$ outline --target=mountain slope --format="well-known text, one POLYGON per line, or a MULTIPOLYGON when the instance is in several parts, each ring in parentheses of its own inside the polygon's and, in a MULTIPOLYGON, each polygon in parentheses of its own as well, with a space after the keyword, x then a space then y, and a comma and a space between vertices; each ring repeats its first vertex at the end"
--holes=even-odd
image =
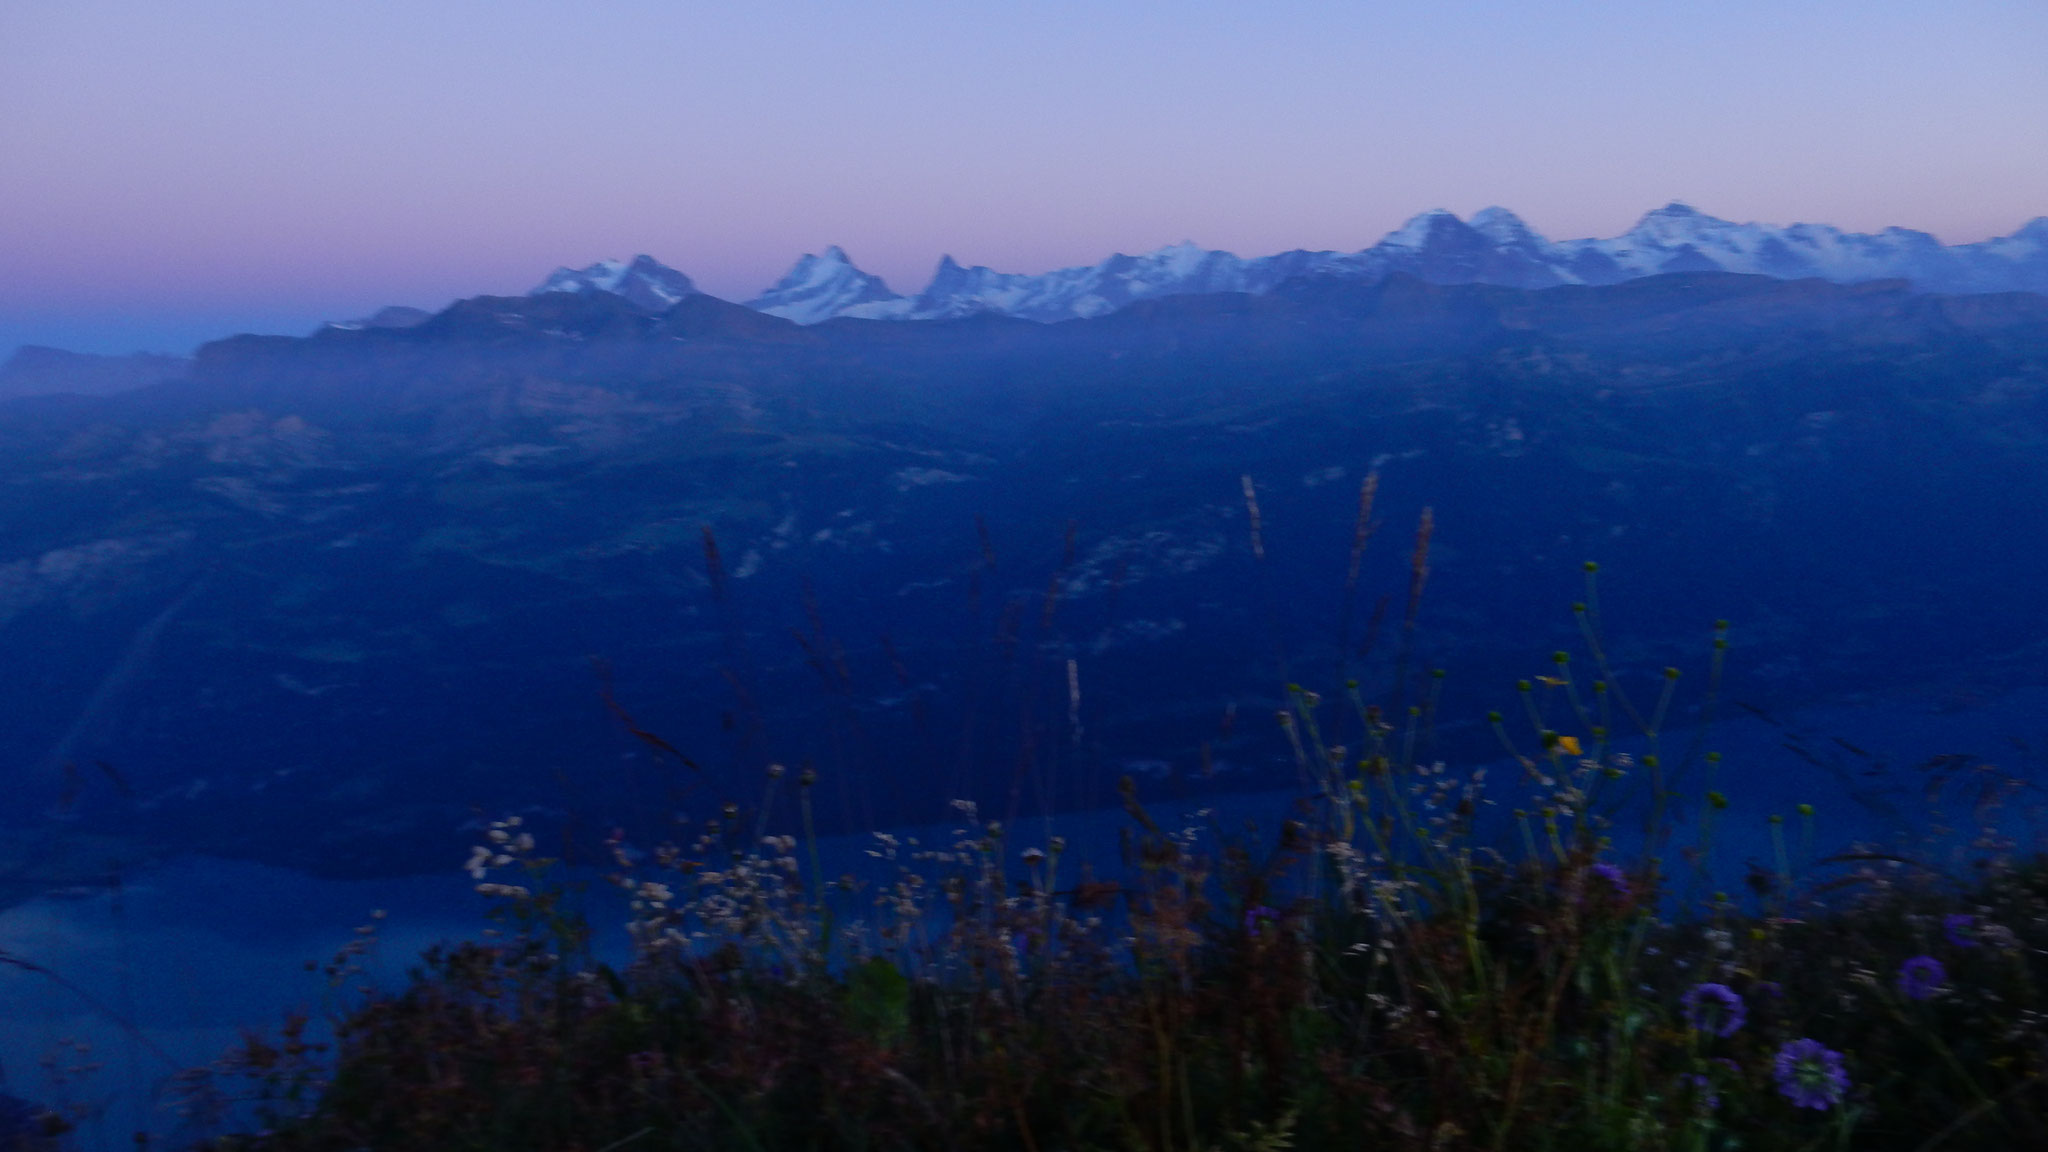
POLYGON ((1296 769, 1271 716, 1285 682, 1392 690, 1412 527, 1429 504, 1437 527, 1412 667, 1448 667, 1438 753, 1455 762, 1498 754, 1488 731, 1455 723, 1502 705, 1533 655, 1571 644, 1582 560, 1601 559, 1619 676, 1652 684, 1663 665, 1696 667, 1713 617, 1735 619, 1734 699, 1777 704, 1896 679, 2014 678, 2048 667, 2039 539, 2048 539, 2048 300, 1700 272, 1539 290, 1437 283, 1399 274, 1294 277, 1266 292, 1144 298, 1099 318, 1047 325, 988 314, 941 321, 797 323, 698 294, 657 315, 608 292, 477 299, 416 325, 222 341, 204 348, 183 382, 77 404, 0 404, 0 658, 34 673, 0 681, 0 771, 25 812, 65 794, 66 764, 113 764, 127 791, 95 784, 74 803, 81 822, 195 847, 346 873, 446 868, 475 810, 628 822, 651 843, 666 812, 758 803, 766 763, 815 764, 820 824, 853 829, 942 816, 949 797, 1063 806, 1102 801, 1126 773, 1179 797, 1291 783, 1296 769), (1360 481, 1376 470, 1382 524, 1346 592, 1360 481), (604 693, 690 758, 658 756, 619 726, 604 693), (1242 477, 1259 491, 1263 556, 1250 548, 1242 477))

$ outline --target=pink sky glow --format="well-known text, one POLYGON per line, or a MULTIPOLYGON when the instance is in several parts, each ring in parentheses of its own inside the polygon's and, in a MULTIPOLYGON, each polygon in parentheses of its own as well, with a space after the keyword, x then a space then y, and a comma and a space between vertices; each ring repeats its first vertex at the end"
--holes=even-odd
POLYGON ((0 8, 0 354, 30 340, 98 351, 175 350, 238 330, 296 331, 395 302, 435 308, 459 296, 526 291, 555 266, 648 252, 733 300, 760 292, 799 254, 836 243, 900 292, 921 289, 939 255, 1029 273, 1188 240, 1253 256, 1293 248, 1362 249, 1421 209, 1508 206, 1553 238, 1614 234, 1672 198, 1729 219, 1922 228, 1953 244, 2010 232, 2048 207, 2048 11, 2034 0, 1668 3, 1604 0, 1569 6, 1450 0, 1387 2, 957 5, 928 0, 697 5, 653 0, 575 5, 526 0, 281 5, 262 0, 13 0, 0 8))

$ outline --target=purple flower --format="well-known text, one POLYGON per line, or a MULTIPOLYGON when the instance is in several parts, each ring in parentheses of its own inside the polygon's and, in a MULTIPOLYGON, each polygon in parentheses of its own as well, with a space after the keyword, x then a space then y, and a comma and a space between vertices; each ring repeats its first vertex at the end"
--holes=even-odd
POLYGON ((1689 1073, 1681 1076, 1681 1082, 1691 1087, 1695 1092, 1706 1109, 1711 1110, 1718 1109, 1720 1102, 1719 1096, 1712 1091, 1712 1082, 1705 1074, 1689 1073))
POLYGON ((1697 1030, 1711 1032, 1720 1037, 1727 1037, 1739 1029, 1746 1019, 1746 1005, 1741 996, 1725 985, 1718 983, 1702 983, 1695 986, 1680 998, 1684 1017, 1689 1025, 1697 1030))
POLYGON ((1934 957, 1923 955, 1908 959, 1901 965, 1897 978, 1898 989, 1908 997, 1915 1000, 1926 1000, 1935 996, 1946 982, 1946 972, 1942 963, 1934 957))
POLYGON ((1841 1101, 1849 1085, 1849 1079, 1843 1067, 1841 1054, 1808 1037, 1785 1043, 1774 1060, 1774 1074, 1780 1092, 1797 1107, 1825 1110, 1841 1101))
POLYGON ((1244 918, 1244 929, 1247 934, 1256 935, 1258 931, 1258 926, 1261 921, 1277 921, 1279 913, 1274 909, 1263 905, 1257 905, 1247 911, 1244 918))
POLYGON ((1977 946, 1977 942, 1969 937, 1975 922, 1975 917, 1969 914, 1953 913, 1943 917, 1943 930, 1948 943, 1959 948, 1971 948, 1977 946))
POLYGON ((1625 897, 1630 894, 1631 889, 1624 872, 1614 864, 1603 862, 1591 865, 1589 873, 1606 881, 1616 895, 1625 897))

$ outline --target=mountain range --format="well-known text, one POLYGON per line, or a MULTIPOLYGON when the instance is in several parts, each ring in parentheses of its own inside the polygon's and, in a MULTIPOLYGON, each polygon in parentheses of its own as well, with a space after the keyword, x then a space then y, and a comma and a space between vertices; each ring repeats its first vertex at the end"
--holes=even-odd
MULTIPOLYGON (((1015 815, 1111 803, 1123 775, 1172 800, 1290 786, 1299 770, 1272 718, 1288 682, 1328 689, 1351 677, 1394 707, 1426 666, 1449 670, 1425 754, 1468 765, 1499 754, 1485 711, 1515 706, 1516 680, 1577 639, 1583 560, 1602 563, 1600 609, 1617 684, 1663 685, 1662 667, 1702 668, 1712 619, 1734 620, 1728 699, 1769 709, 1901 684, 1926 684, 1930 706, 1983 684, 2039 684, 2048 660, 2043 540, 2048 540, 2048 296, 1918 293, 1899 280, 1849 285, 1700 271, 1551 289, 1432 284, 1399 271, 1381 278, 1299 275, 1265 292, 1170 296, 1059 324, 982 313, 944 321, 799 323, 695 292, 657 313, 610 289, 464 300, 425 320, 209 343, 173 381, 105 396, 33 396, 0 406, 0 660, 0 780, 20 821, 42 808, 55 826, 346 874, 449 869, 479 811, 656 836, 668 812, 796 803, 789 787, 762 799, 766 765, 816 766, 819 827, 855 830, 944 818, 955 796, 1015 815), (1418 616, 1411 551, 1426 504, 1433 526, 1418 616)), ((1727 792, 1789 810, 1804 783, 1730 758, 1727 792)), ((1689 671, 1674 716, 1702 697, 1689 671)))
MULTIPOLYGON (((1322 274, 1376 281, 1398 272, 1438 284, 1478 283, 1521 288, 1611 284, 1645 276, 1681 272, 1736 272, 1785 279, 1817 278, 1840 283, 1902 278, 1921 290, 1954 293, 2048 290, 2048 216, 2036 218, 2011 235, 1972 244, 1947 246, 1928 233, 1894 227, 1875 234, 1846 232, 1828 225, 1733 223, 1676 202, 1647 213, 1626 233, 1609 239, 1549 240, 1505 208, 1486 208, 1466 220, 1441 209, 1417 215, 1370 247, 1354 252, 1295 250, 1254 259, 1185 242, 1140 255, 1115 254, 1098 263, 1029 275, 961 265, 946 255, 921 293, 904 296, 862 269, 838 246, 802 256, 785 276, 746 306, 805 325, 840 317, 899 320, 946 319, 985 313, 1049 322, 1100 316, 1143 299, 1222 292, 1265 293, 1296 276, 1322 274)), ((697 291, 688 276, 645 255, 555 271, 532 293, 605 291, 620 295, 649 311, 662 311, 697 291)))

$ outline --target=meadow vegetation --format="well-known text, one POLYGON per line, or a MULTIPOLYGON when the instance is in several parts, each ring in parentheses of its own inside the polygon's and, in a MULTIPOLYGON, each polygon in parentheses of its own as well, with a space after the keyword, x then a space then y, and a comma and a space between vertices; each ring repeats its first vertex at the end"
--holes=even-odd
MULTIPOLYGON (((812 823, 813 769, 767 765, 757 806, 731 805, 653 845, 610 837, 610 881, 628 897, 631 962, 603 963, 575 890, 520 816, 492 821, 464 867, 498 921, 479 938, 430 949, 402 988, 338 1006, 326 1038, 301 1014, 181 1082, 197 1129, 228 1115, 259 1120, 202 1141, 217 1152, 804 1149, 1233 1152, 1339 1148, 1427 1152, 2048 1148, 2048 856, 2001 831, 2016 782, 1981 764, 1927 765, 1930 803, 1960 808, 1941 843, 1817 853, 1812 806, 1769 817, 1771 856, 1721 891, 1729 806, 1712 746, 1728 626, 1716 625, 1703 690, 1680 710, 1678 669, 1645 678, 1618 673, 1603 645, 1594 565, 1587 564, 1579 652, 1557 652, 1488 720, 1502 748, 1491 775, 1424 756, 1444 674, 1405 665, 1379 705, 1355 679, 1321 692, 1291 684, 1275 717, 1299 771, 1301 798, 1277 826, 1234 825, 1217 807, 1166 819, 1125 779, 1122 850, 1103 860, 955 801, 953 832, 937 838, 875 833, 864 874, 826 875, 812 823), (794 828, 769 827, 770 812, 794 809, 794 828)), ((372 923, 327 968, 336 988, 349 986, 377 937, 372 923)), ((1427 519, 1413 556, 1407 629, 1427 574, 1427 519)))

